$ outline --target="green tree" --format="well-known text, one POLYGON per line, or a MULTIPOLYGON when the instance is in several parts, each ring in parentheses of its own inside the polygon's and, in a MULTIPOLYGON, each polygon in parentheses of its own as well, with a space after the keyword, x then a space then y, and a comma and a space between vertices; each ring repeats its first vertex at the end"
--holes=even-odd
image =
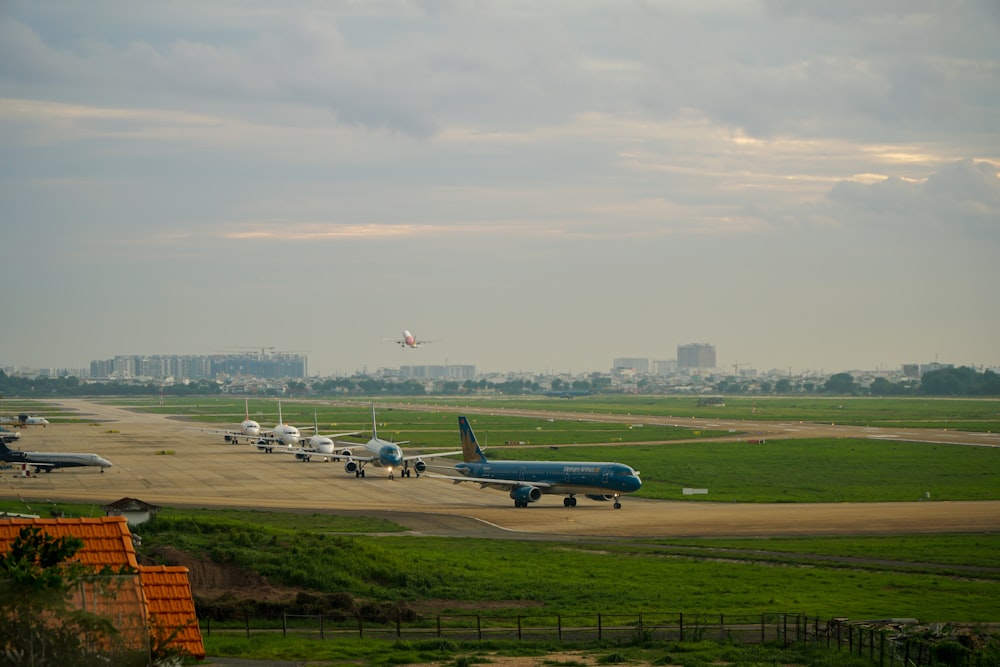
POLYGON ((111 620, 71 605, 72 594, 81 580, 92 574, 82 564, 67 561, 83 546, 82 540, 74 537, 54 537, 33 526, 26 526, 20 532, 8 551, 0 557, 0 644, 0 667, 39 667, 49 665, 71 665, 85 667, 92 665, 142 665, 148 663, 145 651, 121 651, 116 626, 111 620))
POLYGON ((846 395, 853 395, 856 391, 857 387, 853 377, 850 373, 843 372, 835 374, 828 379, 823 387, 824 391, 830 393, 846 395))

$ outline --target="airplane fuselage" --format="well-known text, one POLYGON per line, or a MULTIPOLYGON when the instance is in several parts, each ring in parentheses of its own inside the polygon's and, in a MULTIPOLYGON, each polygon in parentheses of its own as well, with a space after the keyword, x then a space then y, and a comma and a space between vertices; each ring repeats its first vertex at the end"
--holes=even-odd
POLYGON ((625 464, 602 462, 544 462, 490 461, 481 463, 457 463, 455 469, 461 474, 482 479, 515 480, 528 484, 543 484, 542 493, 561 494, 587 494, 591 495, 633 493, 641 487, 641 481, 635 470, 625 464))
POLYGON ((38 464, 39 467, 50 468, 95 466, 103 469, 113 467, 110 462, 96 454, 88 453, 58 453, 36 452, 20 452, 12 451, 4 455, 3 460, 12 463, 38 464))
POLYGON ((240 430, 243 435, 250 437, 255 437, 259 436, 261 429, 260 424, 256 421, 247 419, 240 424, 240 430))

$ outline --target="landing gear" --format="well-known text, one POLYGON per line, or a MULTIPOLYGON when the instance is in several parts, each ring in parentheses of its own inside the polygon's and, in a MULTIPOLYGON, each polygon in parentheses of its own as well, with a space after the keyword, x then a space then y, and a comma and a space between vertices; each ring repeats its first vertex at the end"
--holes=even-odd
POLYGON ((571 507, 575 507, 577 504, 577 499, 573 496, 567 496, 563 501, 564 507, 570 508, 571 507))
POLYGON ((359 469, 355 471, 356 478, 360 478, 365 477, 365 473, 364 469, 359 469))

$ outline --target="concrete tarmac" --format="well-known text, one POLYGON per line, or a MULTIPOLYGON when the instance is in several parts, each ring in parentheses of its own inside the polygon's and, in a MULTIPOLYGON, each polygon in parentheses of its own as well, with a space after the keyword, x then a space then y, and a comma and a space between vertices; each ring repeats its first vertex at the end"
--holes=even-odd
MULTIPOLYGON (((337 462, 299 462, 292 455, 259 453, 254 446, 225 444, 221 437, 186 427, 183 421, 78 399, 52 401, 87 422, 25 429, 17 448, 30 451, 93 452, 115 463, 103 474, 97 469, 64 469, 25 478, 8 469, 0 474, 2 496, 22 499, 27 507, 46 517, 48 502, 94 503, 96 516, 101 514, 100 506, 128 496, 159 506, 223 507, 358 514, 387 517, 419 534, 532 539, 578 536, 660 537, 903 534, 965 532, 994 532, 1000 529, 1000 501, 803 504, 754 504, 660 501, 624 496, 622 509, 581 497, 577 508, 562 507, 562 496, 548 496, 526 508, 515 508, 505 492, 421 476, 389 480, 382 469, 369 468, 366 478, 357 478, 337 462)), ((755 430, 786 437, 812 425, 755 424, 755 430)), ((988 434, 964 434, 971 445, 995 446, 988 434)), ((924 441, 958 437, 955 432, 919 431, 924 441)), ((872 437, 910 439, 911 433, 881 431, 872 437)), ((697 420, 699 428, 729 428, 718 420, 697 420)), ((653 418, 630 416, 630 422, 656 423, 653 418)))

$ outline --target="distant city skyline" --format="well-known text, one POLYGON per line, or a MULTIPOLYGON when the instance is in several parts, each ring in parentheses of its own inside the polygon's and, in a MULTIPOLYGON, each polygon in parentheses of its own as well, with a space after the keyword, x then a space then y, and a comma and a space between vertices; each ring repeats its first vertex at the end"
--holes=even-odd
MULTIPOLYGON (((362 373, 376 374, 382 371, 398 371, 402 377, 411 379, 423 377, 422 369, 445 366, 462 379, 492 374, 521 373, 543 375, 579 375, 589 373, 613 373, 619 370, 634 369, 641 374, 662 375, 667 374, 663 369, 665 362, 670 368, 669 373, 704 370, 716 373, 738 375, 748 372, 800 375, 817 373, 832 374, 843 372, 875 373, 882 372, 902 373, 910 367, 924 368, 968 366, 977 369, 1000 370, 1000 366, 992 367, 980 364, 961 364, 947 361, 929 360, 908 362, 895 367, 824 369, 805 369, 797 370, 779 367, 758 368, 750 364, 734 362, 728 366, 721 364, 711 366, 678 368, 676 358, 666 359, 651 357, 615 357, 606 368, 579 369, 575 371, 508 369, 482 369, 475 364, 450 363, 446 364, 405 364, 398 366, 382 366, 366 369, 359 368, 349 372, 337 374, 319 374, 309 370, 308 355, 299 355, 306 359, 306 370, 304 375, 295 374, 287 377, 314 377, 349 376, 362 373), (622 365, 634 361, 645 361, 636 368, 636 364, 622 365)), ((110 369, 115 359, 138 357, 153 359, 176 357, 203 358, 240 355, 224 355, 219 353, 201 354, 191 354, 181 355, 161 354, 137 355, 115 355, 107 359, 93 360, 83 366, 34 366, 14 364, 0 364, 0 369, 18 371, 25 369, 50 372, 69 371, 81 372, 84 377, 113 377, 115 372, 93 374, 95 364, 110 369)), ((132 370, 122 377, 166 377, 171 373, 145 373, 132 370)), ((180 377, 197 377, 212 378, 214 374, 206 370, 202 372, 179 372, 180 377)))

